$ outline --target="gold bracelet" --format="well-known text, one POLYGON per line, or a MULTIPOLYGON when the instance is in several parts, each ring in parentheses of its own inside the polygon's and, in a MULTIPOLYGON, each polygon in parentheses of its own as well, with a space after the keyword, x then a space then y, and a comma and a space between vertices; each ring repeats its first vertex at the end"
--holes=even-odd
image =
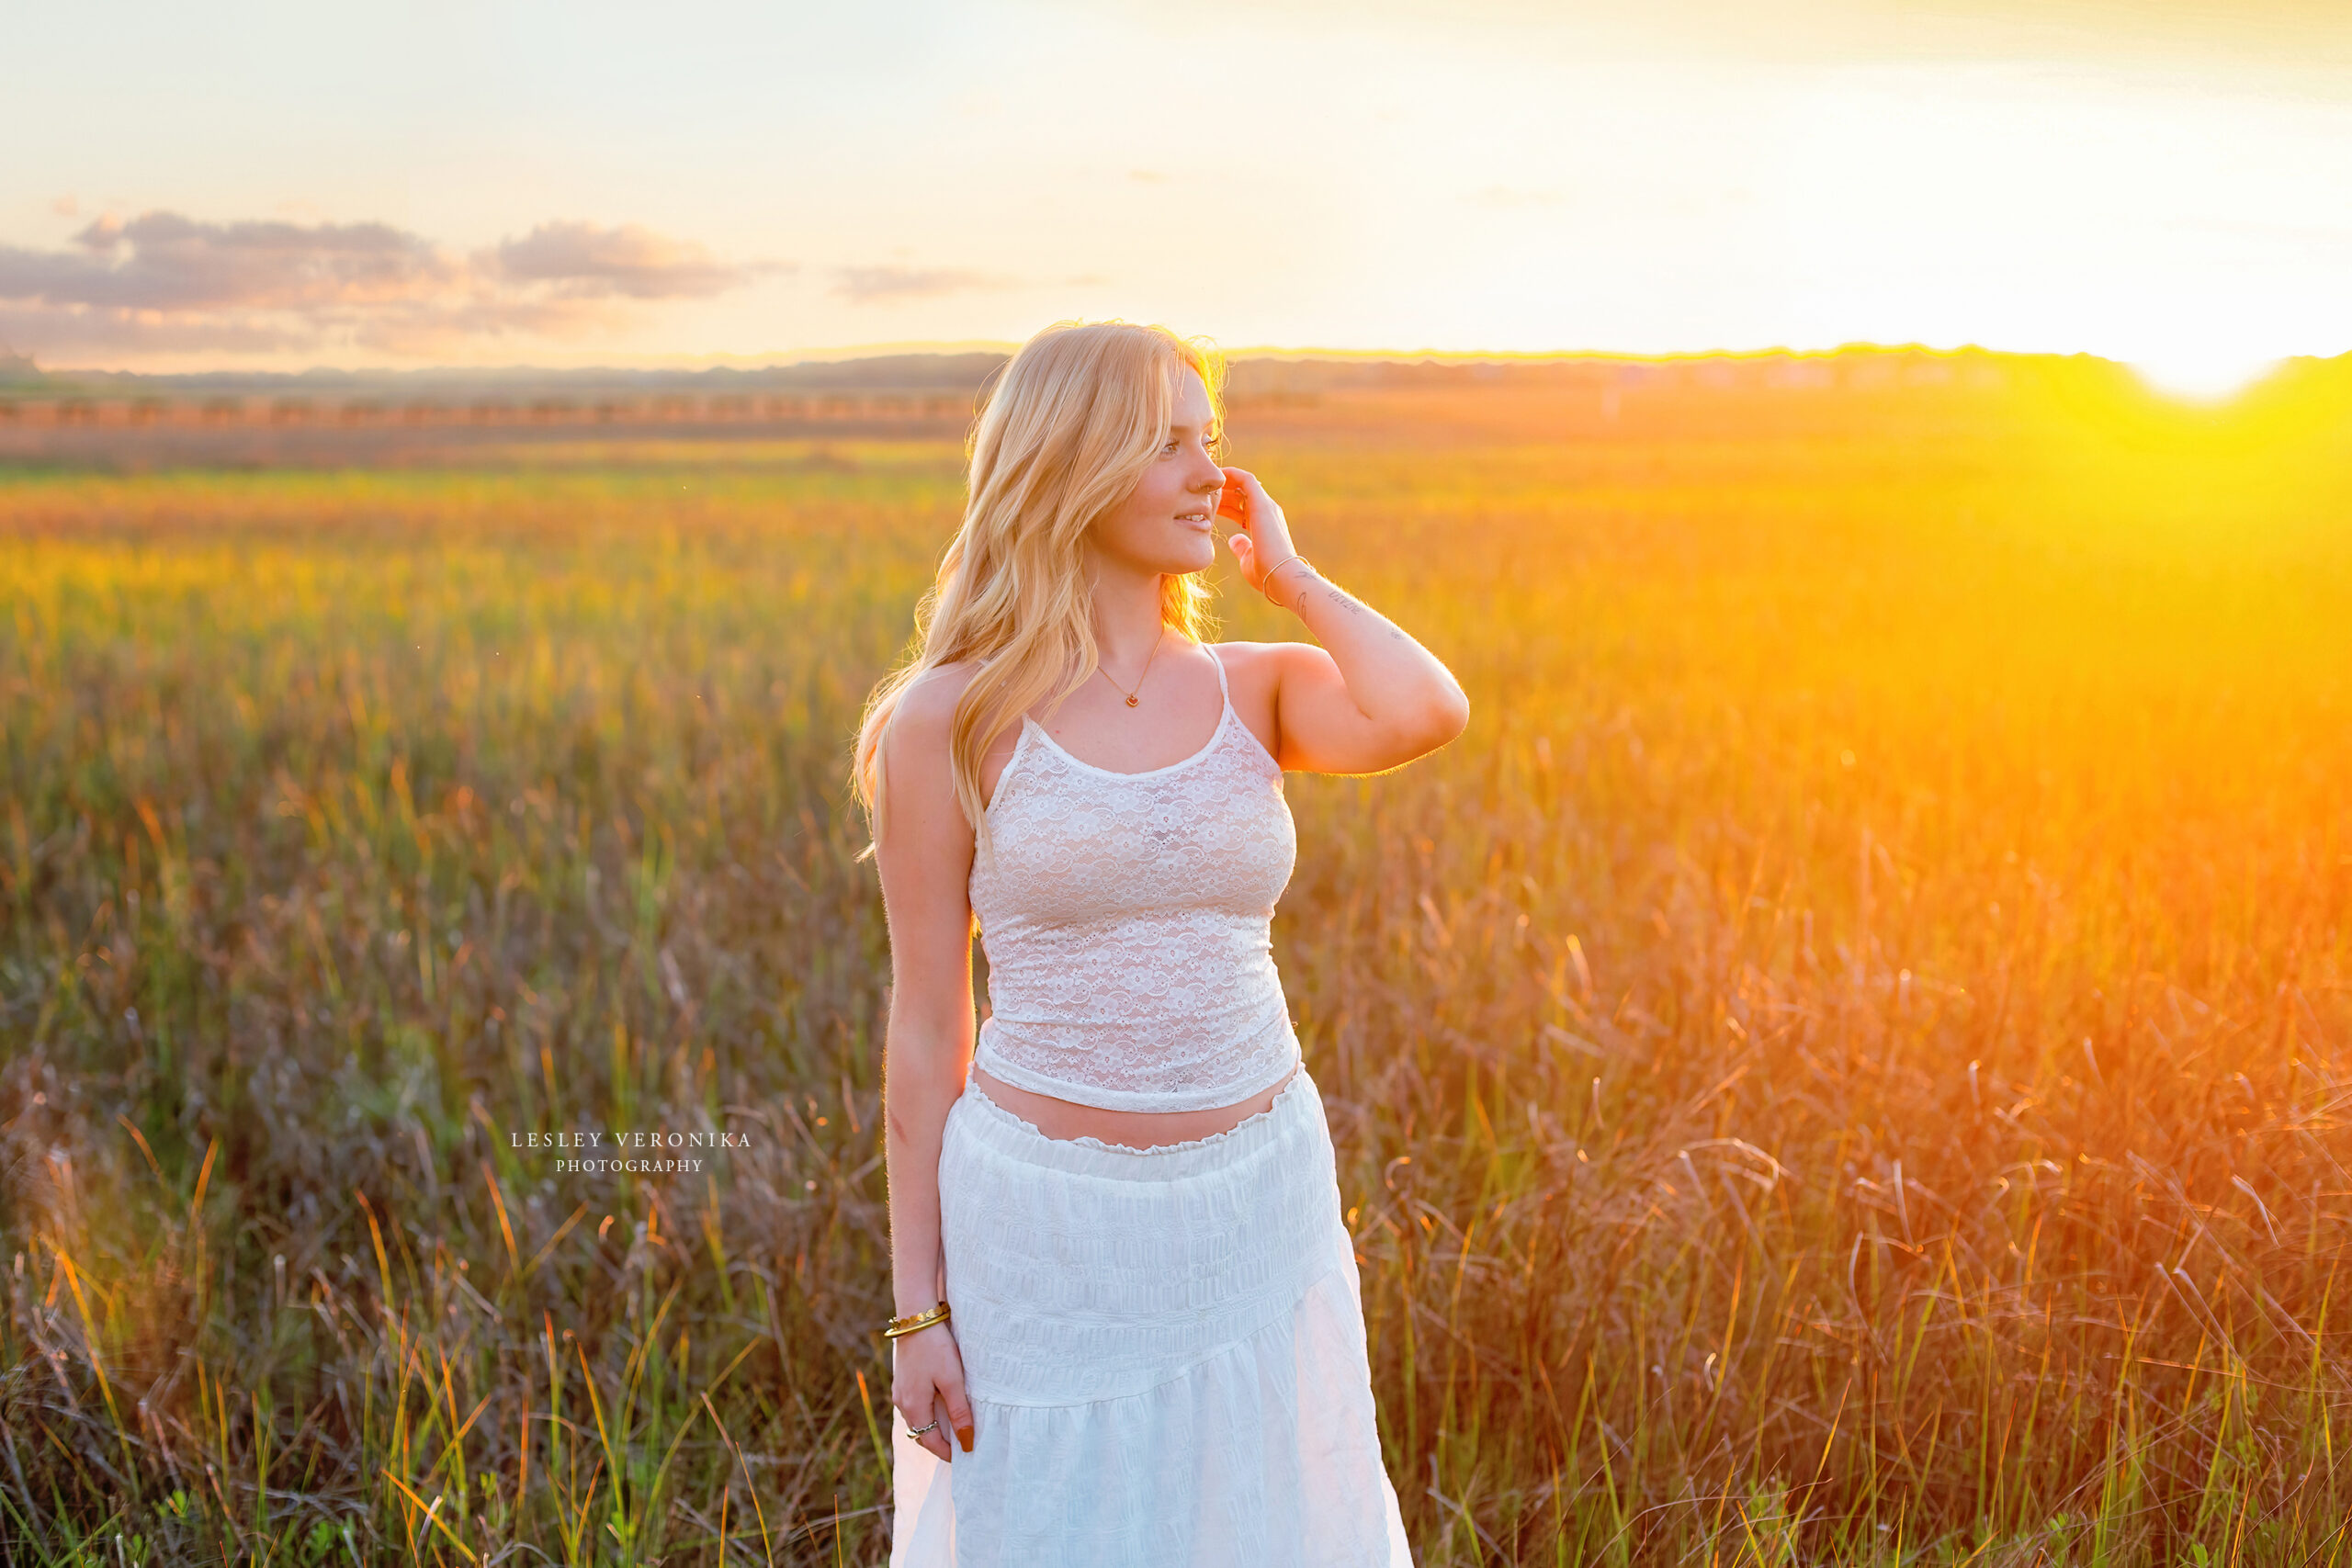
POLYGON ((1295 608, 1295 606, 1283 605, 1265 591, 1276 572, 1294 562, 1304 564, 1311 573, 1317 570, 1301 554, 1295 553, 1278 562, 1261 577, 1261 593, 1279 608, 1295 608))
POLYGON ((949 1319, 950 1308, 947 1303, 942 1302, 924 1312, 891 1319, 887 1323, 882 1331, 884 1337, 892 1339, 949 1319))

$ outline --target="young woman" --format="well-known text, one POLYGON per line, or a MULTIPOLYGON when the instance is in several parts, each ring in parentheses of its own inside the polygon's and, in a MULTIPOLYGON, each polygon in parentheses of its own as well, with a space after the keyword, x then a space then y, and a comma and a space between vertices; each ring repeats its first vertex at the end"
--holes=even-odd
POLYGON ((1219 364, 1167 330, 1114 322, 1047 328, 1006 367, 975 428, 965 518, 918 613, 915 656, 876 690, 856 744, 856 781, 873 820, 894 969, 886 1042, 885 1112, 894 1294, 894 1568, 1411 1563, 1376 1437, 1357 1269, 1340 1209, 1327 1119, 1300 1053, 1269 946, 1269 920, 1295 859, 1285 770, 1361 774, 1398 767, 1462 732, 1467 699, 1442 663, 1296 554, 1282 512, 1250 474, 1217 465, 1219 364), (1320 643, 1203 643, 1219 517, 1246 582, 1302 619, 1320 643), (975 1040, 969 948, 976 918, 989 965, 989 1017, 975 1040))

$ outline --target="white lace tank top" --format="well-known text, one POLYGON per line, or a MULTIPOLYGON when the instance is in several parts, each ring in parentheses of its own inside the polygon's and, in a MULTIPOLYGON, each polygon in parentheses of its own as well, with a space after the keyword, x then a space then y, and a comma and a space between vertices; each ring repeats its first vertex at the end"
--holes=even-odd
POLYGON ((1097 1108, 1162 1112, 1232 1106, 1283 1080, 1300 1052, 1270 948, 1270 917, 1295 868, 1295 836, 1279 764, 1234 711, 1221 658, 1212 650, 1223 695, 1221 718, 1205 746, 1188 759, 1147 772, 1121 774, 1069 755, 1028 716, 986 811, 994 848, 977 854, 969 881, 969 902, 981 928, 990 1013, 979 1031, 974 1064, 1013 1087, 1097 1108))

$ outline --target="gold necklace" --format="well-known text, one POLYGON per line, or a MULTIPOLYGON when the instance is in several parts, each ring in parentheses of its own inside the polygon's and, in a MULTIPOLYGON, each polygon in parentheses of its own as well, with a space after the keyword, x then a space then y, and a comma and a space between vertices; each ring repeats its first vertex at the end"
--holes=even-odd
POLYGON ((1140 705, 1137 694, 1160 645, 1164 640, 1166 628, 1164 624, 1161 632, 1146 661, 1143 671, 1139 674, 1134 691, 1122 687, 1110 676, 1106 668, 1098 663, 1098 669, 1112 684, 1125 694, 1125 705, 1132 708, 1140 705))

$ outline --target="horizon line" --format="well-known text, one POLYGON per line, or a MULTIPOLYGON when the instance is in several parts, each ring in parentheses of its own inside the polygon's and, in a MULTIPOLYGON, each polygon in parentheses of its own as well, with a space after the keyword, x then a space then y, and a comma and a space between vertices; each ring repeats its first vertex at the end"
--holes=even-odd
MULTIPOLYGON (((316 363, 292 369, 224 364, 168 369, 133 369, 98 365, 47 366, 0 343, 0 365, 12 357, 43 377, 89 376, 167 378, 240 375, 296 378, 317 375, 409 377, 440 374, 571 374, 638 371, 753 370, 912 355, 1011 355, 1022 345, 1012 340, 954 339, 890 341, 750 353, 658 354, 566 362, 372 364, 316 363)), ((1341 348, 1271 344, 1216 349, 1227 363, 1271 360, 1345 363, 1527 364, 1568 361, 1667 362, 1713 359, 1829 358, 1846 355, 1906 355, 1950 358, 1975 355, 2012 358, 2070 358, 2099 360, 2128 367, 2134 362, 2088 350, 2006 349, 1972 342, 1943 349, 1919 341, 1850 340, 1832 346, 1805 348, 1781 344, 1763 347, 1648 351, 1599 348, 1519 350, 1419 347, 1341 348)), ((2346 353, 2279 355, 2272 365, 2346 357, 2346 353)))

